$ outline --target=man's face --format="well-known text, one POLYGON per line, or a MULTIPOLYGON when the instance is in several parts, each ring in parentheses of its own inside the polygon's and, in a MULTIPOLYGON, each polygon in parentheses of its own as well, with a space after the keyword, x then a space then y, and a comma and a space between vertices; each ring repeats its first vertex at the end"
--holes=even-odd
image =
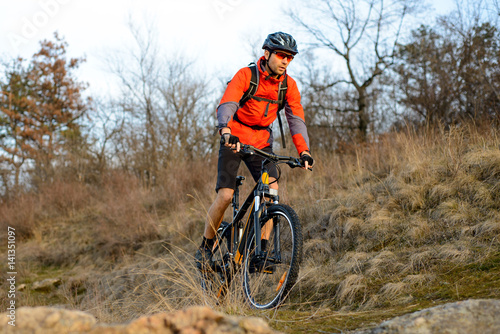
POLYGON ((270 52, 269 50, 265 50, 265 56, 268 61, 268 65, 273 72, 279 75, 280 75, 284 74, 287 67, 291 61, 293 57, 290 53, 283 51, 278 51, 270 52))

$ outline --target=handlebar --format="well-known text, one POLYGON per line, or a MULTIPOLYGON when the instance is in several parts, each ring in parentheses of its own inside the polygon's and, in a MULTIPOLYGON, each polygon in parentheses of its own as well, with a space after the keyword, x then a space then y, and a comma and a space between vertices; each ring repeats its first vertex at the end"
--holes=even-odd
MULTIPOLYGON (((245 154, 256 154, 269 160, 276 163, 280 162, 285 163, 292 168, 300 167, 303 168, 305 167, 299 158, 288 156, 283 156, 277 155, 273 153, 269 153, 251 146, 252 145, 241 144, 240 151, 245 154)), ((312 167, 309 167, 308 170, 312 171, 312 167)))

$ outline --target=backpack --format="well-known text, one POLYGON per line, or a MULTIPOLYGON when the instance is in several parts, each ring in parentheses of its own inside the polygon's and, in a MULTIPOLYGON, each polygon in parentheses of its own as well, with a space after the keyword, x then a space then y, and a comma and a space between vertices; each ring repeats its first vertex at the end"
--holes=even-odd
MULTIPOLYGON (((251 62, 248 66, 251 70, 251 74, 250 85, 248 89, 244 93, 242 97, 239 102, 239 108, 243 107, 246 102, 250 99, 254 99, 258 101, 264 101, 268 102, 264 116, 266 117, 268 113, 269 104, 278 104, 278 108, 277 117, 278 119, 283 148, 286 148, 286 144, 285 139, 282 122, 280 115, 280 111, 284 108, 286 102, 287 82, 287 75, 285 74, 284 80, 279 84, 278 91, 278 100, 273 100, 265 98, 254 96, 257 91, 259 83, 259 75, 256 63, 251 62)), ((236 112, 233 117, 234 120, 253 129, 261 130, 266 129, 269 127, 251 126, 247 125, 239 120, 236 112)))

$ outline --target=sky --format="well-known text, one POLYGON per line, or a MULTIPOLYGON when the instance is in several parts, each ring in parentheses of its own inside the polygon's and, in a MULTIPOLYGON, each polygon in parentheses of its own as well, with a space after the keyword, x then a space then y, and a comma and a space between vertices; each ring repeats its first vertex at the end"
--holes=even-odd
MULTIPOLYGON (((69 46, 67 54, 71 57, 86 56, 87 62, 82 64, 78 74, 79 79, 89 83, 91 92, 106 92, 114 83, 112 76, 106 69, 103 59, 107 53, 125 49, 133 42, 131 33, 127 26, 130 16, 134 22, 144 25, 151 23, 157 28, 159 44, 163 53, 168 54, 179 52, 197 60, 197 64, 204 69, 233 73, 253 60, 249 56, 250 50, 247 38, 252 34, 263 41, 269 32, 295 30, 281 12, 290 2, 286 0, 156 0, 99 0, 0 0, 0 58, 9 59, 19 56, 29 59, 39 48, 39 42, 44 39, 52 39, 55 30, 65 39, 69 46)), ((439 1, 437 12, 443 13, 453 8, 453 0, 439 1)))
POLYGON ((167 0, 161 1, 143 0, 139 1, 125 0, 85 0, 0 0, 0 53, 2 57, 13 58, 19 55, 29 59, 39 48, 39 42, 44 39, 51 39, 56 30, 68 43, 68 55, 76 57, 86 56, 87 62, 81 66, 79 77, 97 91, 101 91, 112 81, 110 75, 105 69, 104 57, 106 53, 125 48, 132 43, 132 36, 127 26, 130 17, 140 25, 154 24, 158 30, 159 45, 165 54, 180 52, 198 60, 199 66, 224 67, 231 73, 253 60, 248 57, 248 44, 243 36, 253 30, 265 37, 267 31, 280 30, 280 8, 287 0, 254 0, 250 1, 236 0, 167 0), (261 16, 261 7, 274 14, 267 18, 261 16))

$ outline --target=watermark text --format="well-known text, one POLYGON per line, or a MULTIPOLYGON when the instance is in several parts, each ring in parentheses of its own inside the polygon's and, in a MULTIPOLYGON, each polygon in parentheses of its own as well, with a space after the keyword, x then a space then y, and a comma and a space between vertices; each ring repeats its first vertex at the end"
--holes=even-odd
POLYGON ((231 12, 235 10, 236 8, 237 7, 243 3, 243 0, 216 0, 212 2, 212 5, 217 14, 221 20, 224 19, 226 14, 231 12))
POLYGON ((8 227, 7 236, 7 266, 8 270, 7 275, 7 286, 8 290, 7 295, 8 300, 7 315, 9 319, 8 324, 15 327, 16 317, 16 274, 17 276, 16 267, 16 237, 15 228, 11 227, 8 227))
POLYGON ((39 10, 34 13, 34 14, 22 17, 20 20, 21 26, 19 31, 13 32, 14 31, 9 32, 8 37, 11 46, 14 50, 19 51, 20 47, 29 42, 30 39, 36 38, 41 29, 47 26, 52 18, 56 17, 60 11, 61 5, 64 5, 73 0, 38 0, 39 10))

